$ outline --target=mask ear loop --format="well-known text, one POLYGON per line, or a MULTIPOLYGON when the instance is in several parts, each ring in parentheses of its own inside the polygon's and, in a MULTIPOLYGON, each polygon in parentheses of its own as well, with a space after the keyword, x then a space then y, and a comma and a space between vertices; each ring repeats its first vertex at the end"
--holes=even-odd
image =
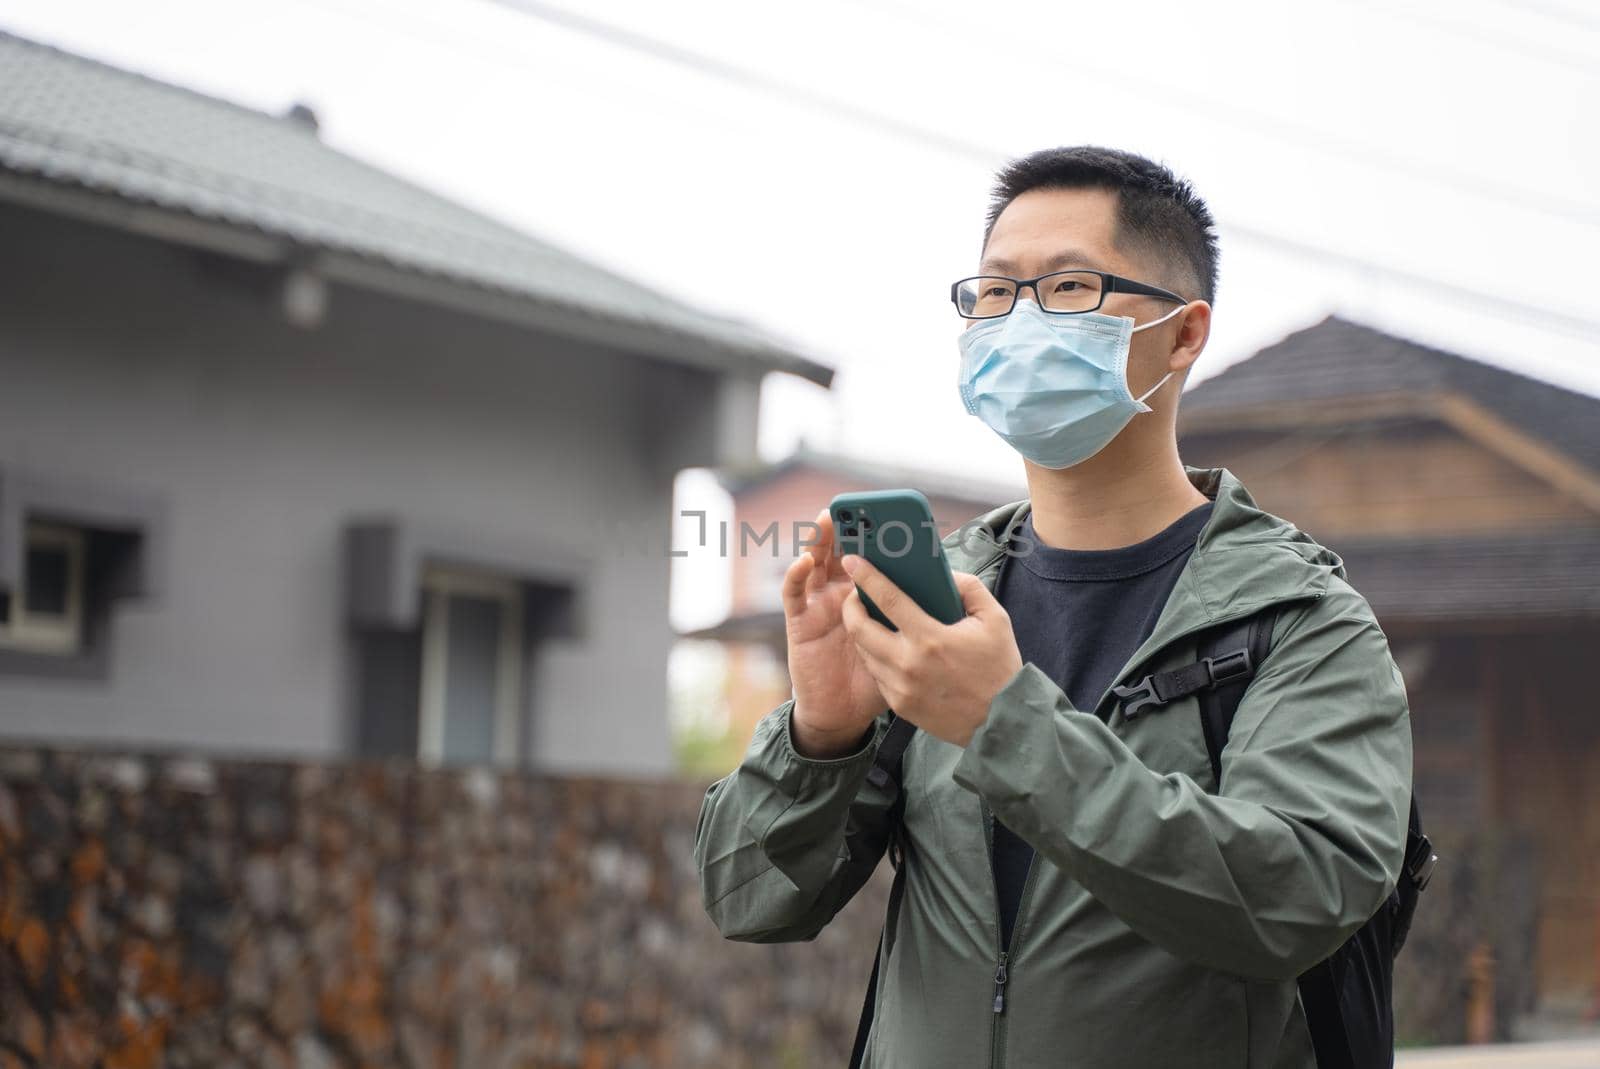
POLYGON ((1189 303, 1187 302, 1162 317, 1144 324, 1133 327, 1130 333, 1136 333, 1143 330, 1160 324, 1172 318, 1187 309, 1189 303))
MULTIPOLYGON (((1188 308, 1187 302, 1162 317, 1145 324, 1134 327, 1129 333, 1134 333, 1160 324, 1172 318, 1188 308)), ((1171 376, 1173 372, 1169 370, 1158 382, 1143 394, 1134 400, 1144 406, 1146 411, 1152 411, 1144 400, 1158 390, 1171 376)))

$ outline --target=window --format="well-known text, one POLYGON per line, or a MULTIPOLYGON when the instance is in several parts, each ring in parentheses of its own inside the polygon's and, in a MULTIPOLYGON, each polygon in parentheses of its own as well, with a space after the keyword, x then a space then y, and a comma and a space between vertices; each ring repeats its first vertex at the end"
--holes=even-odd
POLYGON ((487 762, 514 767, 530 764, 537 689, 532 680, 539 649, 551 640, 584 638, 583 588, 589 561, 547 546, 508 547, 390 517, 372 517, 350 521, 345 528, 346 633, 349 644, 350 743, 360 755, 441 763, 487 762))
POLYGON ((33 522, 26 524, 24 563, 20 581, 15 591, 0 590, 0 648, 72 657, 83 650, 85 587, 85 541, 83 531, 33 522))
POLYGON ((168 507, 162 497, 64 473, 33 470, 0 461, 0 486, 4 507, 0 509, 0 634, 0 677, 20 676, 88 680, 110 678, 113 616, 120 604, 159 596, 162 571, 160 564, 168 518, 168 507))
POLYGON ((491 573, 429 567, 423 574, 423 620, 418 757, 426 763, 515 763, 517 759, 523 668, 523 597, 520 583, 491 573))

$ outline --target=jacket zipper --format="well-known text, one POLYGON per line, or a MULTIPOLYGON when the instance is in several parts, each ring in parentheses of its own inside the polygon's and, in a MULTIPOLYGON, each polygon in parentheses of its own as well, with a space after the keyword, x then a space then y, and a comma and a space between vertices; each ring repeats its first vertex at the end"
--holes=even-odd
POLYGON ((1001 951, 995 978, 996 990, 993 1007, 993 1012, 997 1014, 1003 1013, 1004 1003, 1004 986, 1008 979, 1006 970, 1007 952, 1001 951))
POLYGON ((986 802, 979 797, 984 820, 989 870, 996 906, 995 920, 993 926, 997 958, 997 963, 994 976, 995 992, 992 1003, 991 1052, 991 1069, 999 1069, 1003 1064, 1003 1036, 1004 986, 1008 979, 1007 968, 1009 952, 1002 942, 998 881, 994 874, 993 815, 986 802))
MULTIPOLYGON (((991 1007, 991 1069, 1001 1069, 1004 1065, 1005 1037, 1005 987, 1009 980, 1010 948, 1003 944, 998 881, 994 873, 994 815, 987 802, 980 797, 980 803, 984 824, 988 863, 996 910, 993 926, 997 959, 993 977, 994 991, 991 1007)), ((1004 554, 1004 548, 997 543, 994 553, 973 568, 973 574, 981 576, 993 566, 1004 554)), ((1031 859, 1020 900, 1025 903, 1028 890, 1033 881, 1034 864, 1031 859)), ((1019 902, 1018 922, 1021 918, 1021 902, 1019 902)), ((1021 925, 1015 925, 1011 937, 1015 939, 1016 928, 1021 925)))
POLYGON ((997 912, 994 927, 997 952, 997 961, 994 977, 995 990, 992 1005, 991 1069, 1002 1069, 1005 1063, 1006 1032, 1005 1003, 1005 988, 1009 980, 1009 968, 1014 960, 1016 945, 1031 896, 1037 868, 1037 851, 1031 856, 1025 879, 1019 895, 1018 908, 1009 944, 1002 944, 1003 935, 1000 924, 998 882, 994 874, 994 849, 993 840, 994 816, 986 801, 979 800, 984 816, 991 882, 994 887, 997 912))

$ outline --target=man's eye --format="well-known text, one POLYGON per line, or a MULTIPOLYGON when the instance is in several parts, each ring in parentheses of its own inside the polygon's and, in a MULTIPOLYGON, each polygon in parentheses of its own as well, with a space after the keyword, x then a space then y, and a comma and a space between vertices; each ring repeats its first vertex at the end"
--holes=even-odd
POLYGON ((1072 292, 1079 288, 1083 288, 1083 283, 1076 280, 1061 280, 1057 283, 1056 292, 1072 292))
POLYGON ((992 286, 984 291, 984 296, 991 297, 1005 297, 1009 296, 1011 292, 1008 287, 1000 286, 992 286))

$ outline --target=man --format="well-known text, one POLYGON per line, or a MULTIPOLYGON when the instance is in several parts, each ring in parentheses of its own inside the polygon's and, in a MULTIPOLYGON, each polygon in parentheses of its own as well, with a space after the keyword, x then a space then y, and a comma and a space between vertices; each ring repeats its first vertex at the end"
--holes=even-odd
POLYGON ((812 939, 873 873, 890 834, 890 795, 866 778, 891 710, 919 728, 903 758, 905 892, 885 945, 866 1066, 912 1069, 1067 1066, 1079 1069, 1192 1066, 1310 1069, 1315 1063, 1295 978, 1337 948, 1385 902, 1401 871, 1411 782, 1411 743, 1405 687, 1366 600, 1349 585, 1340 559, 1287 521, 1260 510, 1231 472, 1182 464, 1174 426, 1181 387, 1208 339, 1217 269, 1212 216, 1190 187, 1162 166, 1126 152, 1074 147, 1040 152, 1010 164, 998 176, 978 271, 951 291, 962 317, 960 385, 964 403, 1024 456, 1030 499, 998 509, 944 541, 968 615, 956 625, 938 625, 859 556, 835 556, 825 511, 822 539, 789 568, 782 591, 794 698, 763 719, 740 767, 706 791, 694 850, 708 913, 726 938, 762 942, 812 939), (1220 786, 1208 758, 1195 694, 1130 718, 1112 688, 1195 661, 1201 631, 1270 606, 1277 609, 1270 653, 1241 698, 1222 756, 1220 786), (896 623, 892 632, 865 614, 857 585, 896 623))

